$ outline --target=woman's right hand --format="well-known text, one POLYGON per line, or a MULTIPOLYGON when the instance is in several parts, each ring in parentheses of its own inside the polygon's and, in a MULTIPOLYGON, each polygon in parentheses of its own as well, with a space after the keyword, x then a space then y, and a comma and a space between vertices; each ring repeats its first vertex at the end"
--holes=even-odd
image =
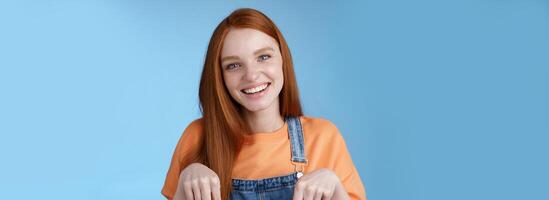
POLYGON ((216 173, 206 166, 200 163, 193 163, 188 165, 185 169, 181 171, 177 188, 176 192, 173 199, 176 200, 221 200, 220 193, 220 182, 219 178, 216 173))

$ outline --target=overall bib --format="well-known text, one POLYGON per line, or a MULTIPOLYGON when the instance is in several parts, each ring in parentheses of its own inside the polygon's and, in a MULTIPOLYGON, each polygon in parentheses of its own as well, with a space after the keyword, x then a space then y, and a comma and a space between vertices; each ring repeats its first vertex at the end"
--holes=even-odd
POLYGON ((286 123, 288 123, 288 134, 291 146, 291 162, 294 166, 295 171, 288 175, 272 177, 263 179, 250 180, 244 179, 232 179, 232 184, 233 188, 230 195, 230 200, 248 200, 289 199, 293 198, 295 184, 297 183, 299 177, 303 175, 304 168, 307 164, 307 161, 304 150, 304 146, 303 131, 299 117, 286 117, 286 123))

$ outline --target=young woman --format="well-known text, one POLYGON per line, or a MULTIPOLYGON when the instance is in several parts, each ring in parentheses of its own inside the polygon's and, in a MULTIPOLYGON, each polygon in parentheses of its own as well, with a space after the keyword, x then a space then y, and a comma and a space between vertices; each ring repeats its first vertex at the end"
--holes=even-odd
POLYGON ((335 125, 326 119, 304 116, 301 108, 296 80, 289 49, 280 31, 270 19, 261 12, 251 9, 238 9, 233 12, 218 25, 210 39, 200 83, 199 95, 202 117, 191 122, 185 130, 176 146, 163 188, 161 193, 168 199, 200 200, 250 199, 366 199, 365 189, 358 173, 352 161, 343 138, 335 125))

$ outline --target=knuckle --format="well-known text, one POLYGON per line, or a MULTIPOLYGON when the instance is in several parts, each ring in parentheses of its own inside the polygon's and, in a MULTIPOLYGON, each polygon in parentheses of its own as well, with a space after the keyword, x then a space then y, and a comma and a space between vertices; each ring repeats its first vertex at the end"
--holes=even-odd
POLYGON ((205 177, 201 177, 197 180, 202 184, 209 184, 209 178, 205 177))
POLYGON ((191 187, 192 185, 192 181, 188 180, 184 180, 183 182, 183 186, 186 187, 191 187))
POLYGON ((210 178, 210 182, 216 185, 218 185, 220 182, 219 178, 215 176, 210 178))
POLYGON ((331 191, 330 193, 330 191, 326 189, 323 189, 319 192, 324 196, 330 196, 331 191))
POLYGON ((310 186, 306 187, 306 191, 307 191, 311 193, 315 192, 317 188, 315 187, 317 186, 309 185, 310 186))
POLYGON ((194 187, 199 185, 198 179, 194 179, 190 181, 192 186, 194 187))

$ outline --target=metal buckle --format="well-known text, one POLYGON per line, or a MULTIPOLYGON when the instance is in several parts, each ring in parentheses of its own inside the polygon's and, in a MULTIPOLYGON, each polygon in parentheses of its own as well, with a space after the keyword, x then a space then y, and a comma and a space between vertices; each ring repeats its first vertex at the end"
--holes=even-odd
POLYGON ((292 159, 291 162, 294 166, 294 171, 297 172, 297 176, 298 180, 302 175, 303 177, 305 166, 309 165, 308 164, 308 160, 306 159, 305 158, 305 163, 298 162, 294 162, 292 159))
POLYGON ((302 172, 298 172, 296 176, 297 178, 298 179, 302 177, 303 175, 303 173, 302 172))

